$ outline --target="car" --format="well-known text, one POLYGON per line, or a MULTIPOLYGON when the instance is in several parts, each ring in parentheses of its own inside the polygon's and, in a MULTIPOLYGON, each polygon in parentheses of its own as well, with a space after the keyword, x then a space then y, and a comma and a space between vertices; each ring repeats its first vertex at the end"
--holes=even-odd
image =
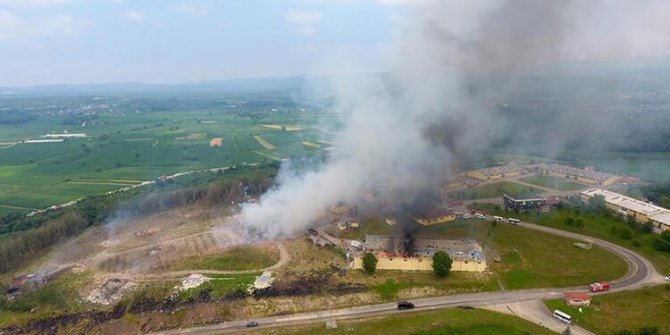
POLYGON ((257 327, 259 325, 257 321, 253 320, 251 320, 246 323, 246 327, 250 327, 249 328, 253 327, 257 327))
POLYGON ((397 307, 399 310, 403 310, 412 309, 416 306, 414 304, 408 301, 400 301, 402 302, 398 302, 397 307))
POLYGON ((471 215, 467 213, 465 213, 464 215, 463 213, 463 218, 466 219, 472 218, 471 217, 471 215))
POLYGON ((669 275, 665 277, 666 282, 667 281, 670 281, 670 275, 669 275))

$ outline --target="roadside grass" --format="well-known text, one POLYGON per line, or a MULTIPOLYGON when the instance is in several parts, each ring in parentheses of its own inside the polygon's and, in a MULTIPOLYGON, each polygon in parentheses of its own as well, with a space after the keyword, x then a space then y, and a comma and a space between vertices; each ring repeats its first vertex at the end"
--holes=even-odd
POLYGON ((567 306, 563 300, 549 300, 544 302, 551 311, 558 309, 571 315, 578 325, 598 334, 613 334, 618 331, 627 330, 637 333, 640 328, 647 327, 658 327, 660 334, 670 334, 670 320, 667 316, 670 311, 670 285, 666 285, 640 289, 640 290, 620 292, 602 295, 593 295, 591 306, 582 308, 582 313, 576 308, 567 306))
POLYGON ((382 284, 376 285, 371 287, 373 291, 379 294, 380 298, 384 300, 390 300, 395 298, 398 292, 402 288, 407 287, 406 283, 402 284, 396 282, 394 278, 389 278, 382 284))
POLYGON ((496 182, 497 183, 488 184, 464 190, 453 192, 449 195, 454 199, 467 200, 482 199, 498 197, 504 194, 520 194, 543 193, 544 191, 540 189, 506 181, 496 182))
POLYGON ((239 246, 213 254, 198 256, 187 257, 172 264, 168 269, 169 271, 190 270, 228 270, 232 271, 262 269, 270 266, 278 262, 279 258, 279 253, 275 246, 269 245, 261 246, 239 246))
POLYGON ((519 179, 519 180, 527 183, 543 187, 557 190, 562 191, 574 191, 586 188, 588 186, 575 182, 566 180, 566 179, 554 176, 535 175, 533 176, 526 177, 519 179))
POLYGON ((379 334, 416 335, 420 334, 427 335, 447 334, 452 335, 466 334, 471 335, 508 335, 512 334, 521 335, 544 335, 555 334, 550 331, 520 318, 486 310, 443 309, 438 311, 422 312, 410 312, 375 318, 347 320, 337 320, 338 329, 325 329, 323 323, 317 323, 306 325, 252 331, 251 334, 275 334, 279 335, 288 334, 359 334, 374 335, 379 334))

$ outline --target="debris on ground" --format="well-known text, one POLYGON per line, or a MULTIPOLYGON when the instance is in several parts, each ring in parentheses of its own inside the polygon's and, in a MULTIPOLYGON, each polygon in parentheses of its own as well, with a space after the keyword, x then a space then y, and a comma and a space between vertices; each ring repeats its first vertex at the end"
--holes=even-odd
POLYGON ((123 296, 134 284, 127 280, 116 278, 109 278, 100 286, 94 289, 89 295, 87 299, 91 302, 104 305, 109 305, 118 302, 123 296))
POLYGON ((272 272, 270 271, 265 271, 259 276, 257 276, 250 290, 252 291, 269 288, 273 283, 274 281, 274 277, 272 277, 272 272))
POLYGON ((201 285, 209 280, 209 278, 201 274, 192 274, 182 280, 181 285, 179 288, 181 291, 186 290, 197 287, 201 285))

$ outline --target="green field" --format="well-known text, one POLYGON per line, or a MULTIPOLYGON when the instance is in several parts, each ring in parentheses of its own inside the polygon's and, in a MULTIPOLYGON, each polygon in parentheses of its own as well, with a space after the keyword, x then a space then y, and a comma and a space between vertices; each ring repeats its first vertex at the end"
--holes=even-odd
POLYGON ((452 198, 463 200, 468 200, 492 198, 499 197, 505 194, 530 194, 541 193, 545 192, 540 189, 512 182, 504 181, 500 182, 489 184, 451 193, 452 198))
POLYGON ((550 310, 559 309, 571 315, 578 325, 597 334, 613 334, 620 331, 629 330, 636 334, 641 327, 658 327, 659 334, 670 334, 670 318, 666 317, 670 311, 670 285, 664 285, 632 291, 621 292, 592 297, 591 307, 583 307, 581 313, 577 308, 569 307, 561 300, 551 300, 544 302, 550 310))
MULTIPOLYGON (((119 105, 115 111, 104 110, 82 122, 67 122, 75 116, 41 115, 31 121, 17 125, 0 124, 0 148, 0 214, 15 211, 27 212, 35 208, 42 208, 80 198, 87 195, 98 194, 161 176, 187 171, 244 165, 314 153, 314 148, 306 148, 301 142, 322 140, 325 134, 312 126, 324 115, 304 112, 294 107, 285 107, 275 112, 269 112, 270 107, 250 107, 246 109, 221 106, 218 100, 207 100, 191 102, 160 112, 147 111, 143 100, 131 105, 123 105, 123 99, 111 100, 119 105), (59 143, 9 144, 28 139, 38 139, 45 133, 64 133, 87 133, 87 138, 71 138, 59 143), (262 126, 263 124, 278 125, 298 125, 305 129, 297 131, 286 131, 262 126), (271 150, 265 149, 253 136, 261 136, 276 147, 271 150), (222 146, 209 146, 212 138, 222 138, 222 146)), ((78 106, 81 99, 58 98, 57 102, 65 106, 78 106)), ((286 97, 273 97, 267 104, 286 105, 286 97)))
POLYGON ((335 334, 360 334, 373 335, 377 334, 418 335, 513 335, 548 335, 554 333, 541 327, 520 318, 490 311, 476 309, 472 310, 454 309, 438 310, 440 311, 402 313, 397 315, 361 320, 343 320, 337 321, 338 329, 326 330, 323 323, 317 323, 308 325, 255 331, 250 334, 335 334))
POLYGON ((219 253, 208 255, 190 257, 183 259, 176 263, 173 263, 169 270, 225 270, 229 271, 263 269, 272 265, 279 261, 279 255, 276 248, 259 246, 240 246, 219 253))
POLYGON ((522 178, 519 180, 527 183, 543 187, 557 190, 562 191, 574 191, 586 188, 586 186, 582 184, 566 180, 563 178, 552 176, 536 175, 522 178))
MULTIPOLYGON (((541 215, 524 213, 514 214, 519 218, 525 221, 536 223, 603 239, 623 246, 640 253, 649 259, 660 273, 670 273, 670 253, 657 251, 653 247, 653 241, 657 239, 659 235, 652 233, 644 233, 636 229, 632 229, 622 220, 613 216, 599 214, 589 213, 584 210, 568 208, 565 208, 541 215), (581 227, 566 224, 569 217, 574 220, 579 219, 585 225, 581 227), (631 232, 630 238, 622 238, 621 233, 624 229, 631 232)), ((491 211, 488 213, 495 214, 506 215, 507 213, 501 210, 493 212, 493 208, 486 206, 491 211)))

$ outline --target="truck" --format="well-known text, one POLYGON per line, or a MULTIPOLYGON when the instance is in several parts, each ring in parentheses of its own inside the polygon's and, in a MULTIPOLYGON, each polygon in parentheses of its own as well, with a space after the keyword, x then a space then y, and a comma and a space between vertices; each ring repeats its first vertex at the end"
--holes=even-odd
POLYGON ((610 289, 610 285, 606 282, 596 282, 589 285, 589 288, 591 292, 600 292, 607 291, 610 289))

